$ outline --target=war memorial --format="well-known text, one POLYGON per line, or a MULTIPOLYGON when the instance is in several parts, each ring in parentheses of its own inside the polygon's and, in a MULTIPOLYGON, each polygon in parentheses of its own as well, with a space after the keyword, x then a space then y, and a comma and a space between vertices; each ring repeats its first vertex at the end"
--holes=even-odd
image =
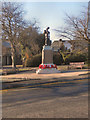
POLYGON ((39 65, 39 69, 35 72, 39 74, 41 73, 43 74, 52 73, 57 73, 61 72, 57 70, 57 66, 54 64, 53 63, 53 50, 52 50, 50 36, 49 27, 47 27, 45 31, 44 29, 45 41, 45 45, 43 46, 42 53, 42 64, 39 65))

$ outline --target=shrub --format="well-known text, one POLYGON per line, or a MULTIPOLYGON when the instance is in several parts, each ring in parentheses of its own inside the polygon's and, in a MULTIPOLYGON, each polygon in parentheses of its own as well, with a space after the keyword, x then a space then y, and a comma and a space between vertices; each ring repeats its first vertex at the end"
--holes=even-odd
POLYGON ((26 60, 25 65, 27 67, 35 67, 39 66, 40 63, 41 65, 41 61, 42 57, 41 54, 38 54, 34 56, 33 57, 26 60))
POLYGON ((71 62, 83 62, 87 61, 87 55, 86 54, 78 53, 75 54, 74 52, 73 54, 69 54, 71 55, 69 56, 65 59, 65 64, 69 64, 71 62))
MULTIPOLYGON (((63 56, 59 53, 53 53, 53 63, 57 65, 65 64, 69 64, 71 62, 83 62, 87 61, 87 55, 86 54, 78 53, 74 54, 76 53, 72 53, 65 56, 65 59, 63 59, 63 56)), ((42 55, 40 54, 38 54, 32 57, 33 58, 28 58, 25 63, 25 66, 28 67, 35 67, 39 66, 42 62, 42 55)))
POLYGON ((59 53, 54 53, 53 56, 53 63, 57 65, 61 65, 63 62, 63 58, 61 54, 59 53))
MULTIPOLYGON (((42 55, 40 54, 38 54, 34 56, 33 57, 26 60, 25 65, 27 67, 38 67, 42 62, 42 55)), ((63 63, 63 59, 61 54, 57 53, 54 53, 53 56, 53 63, 57 65, 61 65, 63 63)))
POLYGON ((86 59, 86 56, 83 54, 74 54, 76 55, 72 54, 74 55, 70 57, 70 62, 83 62, 84 61, 85 63, 86 59))

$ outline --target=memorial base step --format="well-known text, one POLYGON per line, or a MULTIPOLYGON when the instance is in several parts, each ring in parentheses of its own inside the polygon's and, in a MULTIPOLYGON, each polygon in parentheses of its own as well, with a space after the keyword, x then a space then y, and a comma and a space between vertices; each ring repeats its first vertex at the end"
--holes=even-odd
POLYGON ((48 68, 46 69, 39 69, 35 72, 38 74, 49 74, 56 73, 60 73, 60 71, 55 68, 49 68, 51 69, 48 68))

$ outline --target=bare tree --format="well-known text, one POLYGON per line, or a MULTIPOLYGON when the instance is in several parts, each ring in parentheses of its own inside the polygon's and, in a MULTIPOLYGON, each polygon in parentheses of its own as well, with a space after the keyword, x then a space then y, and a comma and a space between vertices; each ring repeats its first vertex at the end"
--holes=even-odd
POLYGON ((39 54, 41 51, 41 47, 43 46, 44 42, 43 43, 44 39, 44 38, 42 34, 38 33, 38 26, 37 28, 34 24, 33 27, 31 23, 31 26, 29 26, 23 30, 22 31, 20 34, 19 39, 19 44, 20 42, 19 46, 21 47, 19 47, 21 51, 20 51, 22 59, 23 65, 25 62, 25 61, 29 56, 29 58, 33 56, 34 55, 39 54))
POLYGON ((55 31, 59 33, 57 34, 61 37, 66 38, 70 40, 74 40, 72 39, 77 40, 84 40, 88 41, 88 9, 84 9, 86 10, 86 12, 82 12, 80 15, 80 16, 77 17, 68 15, 67 13, 66 15, 66 19, 65 20, 66 26, 64 27, 60 27, 60 29, 55 29, 55 31))
POLYGON ((12 67, 16 67, 15 62, 16 48, 18 41, 18 37, 20 33, 20 32, 24 27, 25 23, 23 19, 23 14, 22 7, 20 3, 10 2, 3 2, 2 5, 2 18, 0 20, 2 24, 2 39, 5 40, 9 41, 11 45, 12 62, 12 67))

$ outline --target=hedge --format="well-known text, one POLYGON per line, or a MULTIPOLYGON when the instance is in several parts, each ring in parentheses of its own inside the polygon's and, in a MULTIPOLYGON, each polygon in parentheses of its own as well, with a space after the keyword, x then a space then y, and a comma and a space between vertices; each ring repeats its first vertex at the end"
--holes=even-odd
POLYGON ((36 67, 40 65, 38 64, 41 64, 42 57, 41 54, 38 54, 34 56, 33 57, 26 60, 25 65, 27 67, 36 67))
MULTIPOLYGON (((86 54, 78 53, 71 53, 65 57, 64 61, 63 58, 61 54, 56 52, 57 53, 53 53, 53 63, 57 65, 68 64, 71 62, 86 62, 87 60, 88 59, 86 54)), ((38 54, 34 56, 33 57, 26 60, 25 65, 27 67, 38 67, 42 62, 42 55, 40 54, 38 54)))
POLYGON ((87 57, 86 54, 81 54, 75 53, 77 54, 72 54, 65 59, 65 64, 69 64, 71 62, 83 62, 87 61, 87 57))
POLYGON ((53 56, 53 63, 57 65, 61 65, 63 62, 64 61, 62 55, 59 53, 54 53, 53 56))
MULTIPOLYGON (((40 54, 38 54, 34 56, 33 57, 26 60, 25 65, 27 67, 38 67, 42 62, 42 55, 40 54)), ((61 54, 57 53, 56 53, 54 54, 53 55, 53 63, 57 65, 61 65, 63 63, 63 59, 61 54)))

